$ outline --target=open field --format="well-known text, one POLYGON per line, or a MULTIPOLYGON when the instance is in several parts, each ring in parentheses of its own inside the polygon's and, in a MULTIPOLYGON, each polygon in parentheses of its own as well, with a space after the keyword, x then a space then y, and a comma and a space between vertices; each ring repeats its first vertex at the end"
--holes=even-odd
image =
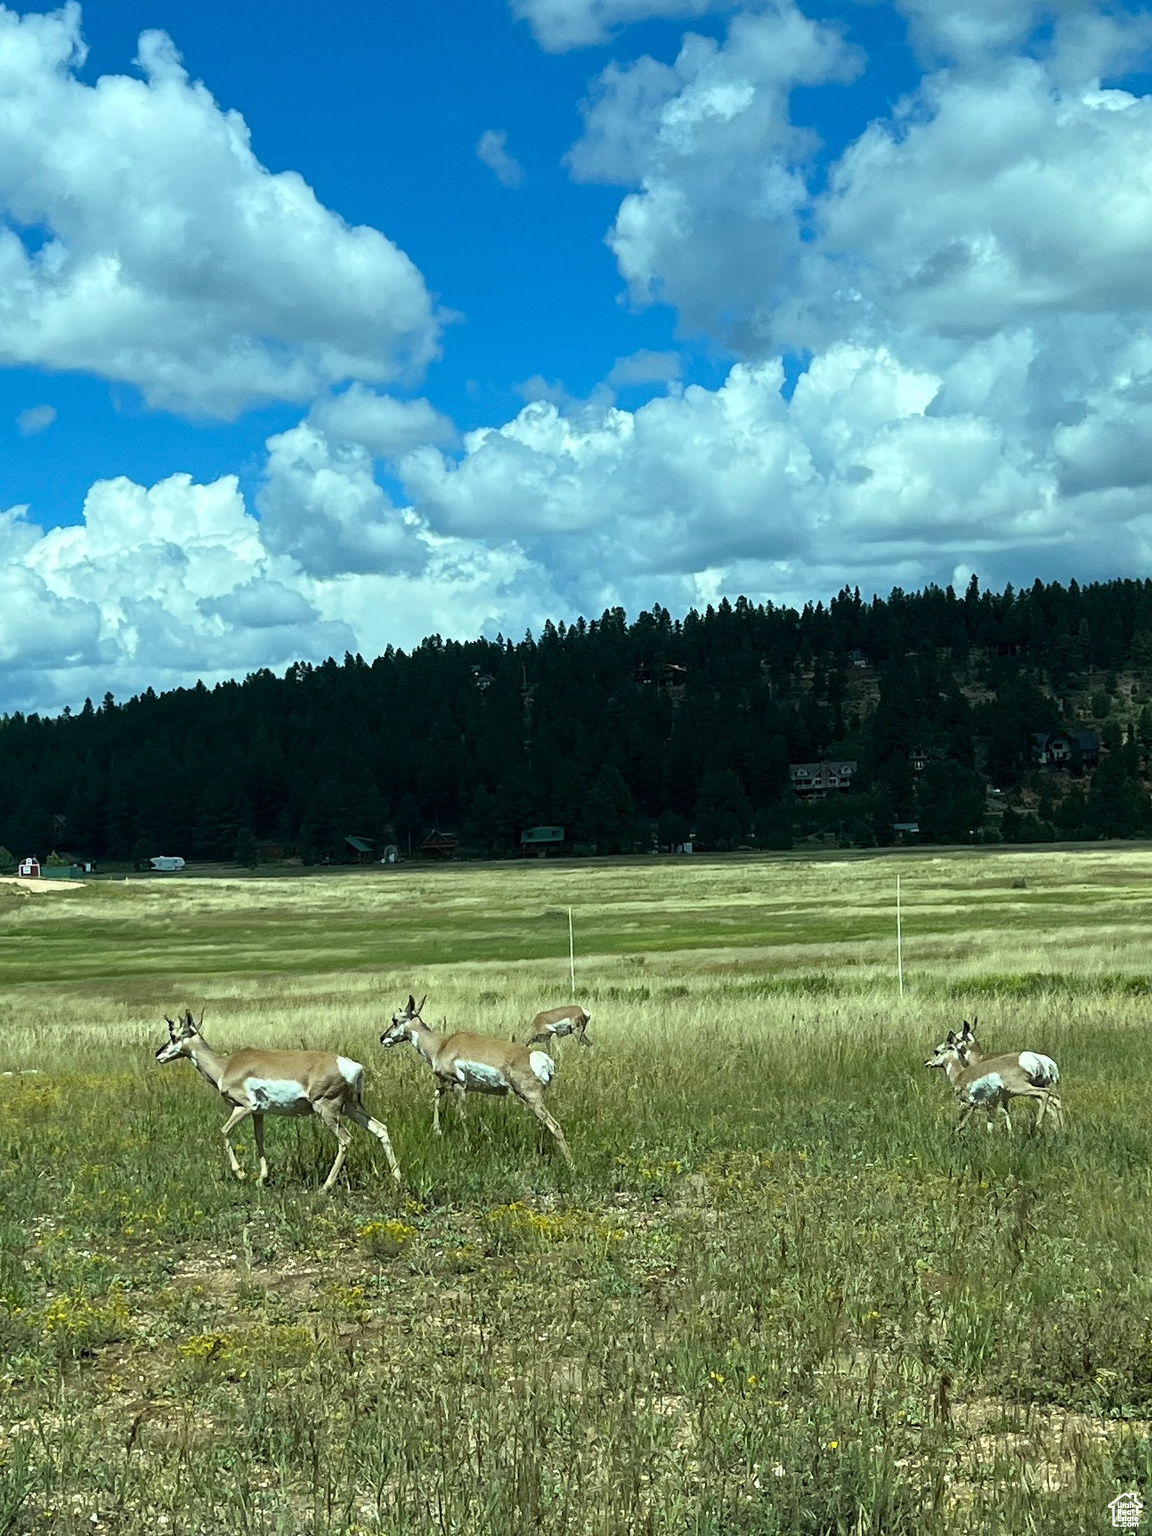
POLYGON ((58 1532, 578 1536, 1103 1531, 1115 1493, 1149 1484, 1152 1407, 1152 1010, 1152 852, 1100 846, 1088 852, 508 866, 386 871, 357 878, 109 883, 27 897, 0 888, 0 1072, 0 1258, 0 1536, 58 1532), (406 1179, 396 1191, 376 1142, 358 1131, 336 1195, 317 1192, 333 1150, 315 1122, 268 1121, 269 1188, 229 1180, 219 1140, 224 1107, 187 1064, 155 1066, 166 1010, 204 1006, 209 1041, 337 1047, 368 1066, 367 1107, 388 1123, 406 1179), (549 1100, 578 1161, 570 1175, 518 1105, 471 1098, 466 1128, 449 1108, 443 1139, 431 1137, 432 1076, 409 1048, 387 1054, 374 1043, 394 1005, 427 990, 426 1018, 507 1036, 568 994, 566 908, 572 905, 593 1052, 563 1041, 549 1100), (930 1045, 975 1011, 988 1045, 1044 1049, 1060 1060, 1069 1130, 1036 1136, 1021 1108, 1014 1135, 953 1137, 949 1087, 920 1065, 930 1045), (896 996, 893 904, 896 869, 904 878, 907 993, 896 996))

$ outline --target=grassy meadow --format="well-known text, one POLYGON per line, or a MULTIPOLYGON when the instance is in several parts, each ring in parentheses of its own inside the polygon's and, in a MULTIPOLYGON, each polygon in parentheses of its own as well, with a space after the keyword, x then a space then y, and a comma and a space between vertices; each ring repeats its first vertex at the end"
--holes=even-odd
MULTIPOLYGON (((56 1533, 511 1536, 725 1536, 1105 1530, 1115 1493, 1149 1486, 1152 1397, 1152 1024, 1152 852, 1104 845, 1087 851, 504 865, 268 878, 140 880, 24 895, 0 885, 0 1138, 0 1536, 56 1533), (335 1147, 317 1123, 267 1119, 268 1187, 231 1180, 219 1138, 225 1107, 187 1063, 157 1067, 164 1013, 189 1005, 218 1049, 258 1043, 339 1049, 368 1067, 367 1107, 388 1124, 405 1177, 396 1189, 376 1141, 357 1130, 338 1191, 318 1192, 335 1147), (427 991, 426 1019, 509 1037, 539 1009, 568 1001, 567 907, 576 919, 578 996, 592 1012, 592 1052, 562 1040, 549 1100, 578 1164, 572 1175, 518 1104, 470 1096, 466 1126, 449 1105, 442 1139, 431 1136, 432 1076, 409 1048, 385 1053, 375 1042, 397 1003, 427 991), (1068 1130, 1034 1135, 1023 1106, 1014 1133, 954 1135, 949 1085, 921 1065, 930 1046, 975 1012, 985 1047, 1044 1049, 1059 1059, 1068 1130), (903 876, 906 990, 896 993, 895 874, 903 876)), ((254 1167, 250 1126, 236 1138, 242 1161, 254 1167)))

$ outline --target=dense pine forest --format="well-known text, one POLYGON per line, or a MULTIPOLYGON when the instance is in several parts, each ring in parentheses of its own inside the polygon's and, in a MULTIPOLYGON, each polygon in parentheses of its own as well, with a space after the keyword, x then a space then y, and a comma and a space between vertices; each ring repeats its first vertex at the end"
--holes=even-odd
POLYGON ((639 852, 693 841, 696 848, 785 847, 810 836, 856 845, 1152 835, 1148 782, 1152 737, 1152 580, 982 591, 974 578, 965 594, 935 587, 866 601, 851 590, 803 610, 726 601, 678 620, 659 606, 629 623, 622 609, 513 641, 454 642, 432 636, 415 649, 255 673, 243 681, 104 702, 53 718, 16 714, 0 720, 0 854, 138 859, 162 852, 203 860, 338 862, 364 857, 346 839, 418 855, 432 831, 457 840, 459 856, 500 856, 520 851, 522 831, 543 822, 563 827, 565 852, 639 852), (789 766, 829 760, 856 762, 849 791, 797 799, 789 766), (1040 764, 1041 732, 1092 731, 1100 754, 1073 750, 1058 769, 1040 764))

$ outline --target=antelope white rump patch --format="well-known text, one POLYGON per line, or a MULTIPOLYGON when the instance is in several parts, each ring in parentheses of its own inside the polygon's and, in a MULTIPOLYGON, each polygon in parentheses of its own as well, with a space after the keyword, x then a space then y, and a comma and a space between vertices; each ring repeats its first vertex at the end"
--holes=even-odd
POLYGON ((337 1055, 336 1060, 340 1073, 349 1084, 356 1084, 362 1079, 363 1073, 362 1065, 350 1059, 337 1055))
POLYGON ((530 1065, 533 1072, 545 1086, 549 1084, 555 1072, 555 1063, 547 1053, 542 1051, 532 1051, 530 1055, 530 1065))
POLYGON ((245 1088, 252 1106, 258 1112, 289 1114, 303 1114, 311 1112, 311 1105, 301 1084, 293 1080, 262 1079, 251 1077, 245 1080, 245 1088))
POLYGON ((1042 1054, 1025 1051, 1019 1055, 1019 1064, 1023 1072, 1038 1086, 1047 1086, 1059 1081, 1059 1070, 1054 1060, 1042 1054))
POLYGON ((455 1074, 457 1078, 465 1087, 481 1091, 500 1092, 507 1091, 509 1084, 500 1068, 484 1063, 467 1060, 460 1060, 456 1062, 455 1074))

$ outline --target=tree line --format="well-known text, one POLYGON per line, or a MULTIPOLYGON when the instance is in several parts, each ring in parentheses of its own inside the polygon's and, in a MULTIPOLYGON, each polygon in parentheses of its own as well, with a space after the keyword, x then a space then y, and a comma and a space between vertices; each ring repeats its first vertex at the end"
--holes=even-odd
POLYGON ((659 605, 629 621, 622 608, 513 640, 425 640, 414 649, 257 672, 242 680, 92 704, 53 717, 16 713, 0 719, 0 844, 18 854, 64 848, 87 857, 124 859, 162 852, 209 860, 297 856, 310 863, 349 858, 348 835, 416 851, 430 828, 454 834, 466 854, 501 855, 518 849, 522 830, 542 822, 561 825, 576 851, 616 852, 677 845, 786 847, 815 831, 855 844, 891 842, 898 823, 917 822, 923 840, 955 842, 984 837, 1127 836, 1152 830, 1147 789, 1152 713, 1139 702, 1140 679, 1152 676, 1152 580, 981 590, 974 577, 964 593, 936 586, 864 600, 857 589, 800 609, 737 600, 675 618, 659 605), (1036 779, 1031 735, 1080 723, 1103 736, 1103 760, 1091 774, 1036 779), (852 793, 806 804, 794 798, 788 765, 826 759, 856 760, 852 793), (988 787, 1004 792, 1004 822, 988 818, 988 787))

